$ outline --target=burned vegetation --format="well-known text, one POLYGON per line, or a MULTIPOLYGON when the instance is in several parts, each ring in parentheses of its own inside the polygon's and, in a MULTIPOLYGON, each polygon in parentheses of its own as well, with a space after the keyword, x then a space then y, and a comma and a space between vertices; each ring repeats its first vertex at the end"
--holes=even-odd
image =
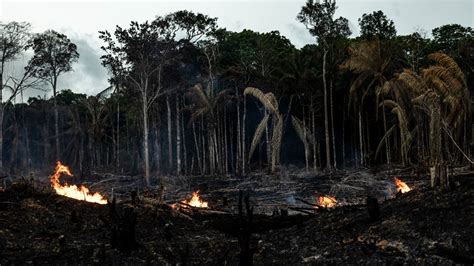
POLYGON ((365 14, 359 19, 360 36, 353 38, 347 18, 335 16, 336 2, 308 0, 296 17, 315 39, 315 43, 298 48, 277 31, 262 33, 246 30, 235 32, 219 27, 217 18, 189 11, 179 11, 97 33, 102 45, 99 60, 108 71, 109 86, 96 95, 86 95, 61 87, 61 81, 80 59, 80 48, 64 34, 53 30, 32 34, 30 24, 23 22, 0 23, 0 264, 74 265, 79 264, 136 265, 203 264, 218 265, 383 264, 474 264, 474 156, 473 96, 474 34, 472 28, 454 24, 436 27, 429 38, 419 32, 398 36, 393 22, 381 11, 365 14), (25 103, 22 98, 36 89, 52 92, 49 97, 32 97, 25 103), (22 64, 20 73, 9 68, 15 64, 22 64))

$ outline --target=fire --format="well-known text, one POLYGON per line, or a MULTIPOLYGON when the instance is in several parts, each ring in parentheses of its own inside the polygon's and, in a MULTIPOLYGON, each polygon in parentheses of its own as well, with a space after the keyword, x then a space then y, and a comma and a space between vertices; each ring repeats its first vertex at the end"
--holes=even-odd
POLYGON ((55 169, 55 173, 50 177, 51 185, 55 190, 57 194, 75 199, 80 200, 101 204, 107 204, 107 201, 104 196, 97 192, 92 194, 87 187, 83 186, 69 185, 66 183, 62 186, 59 181, 61 174, 64 174, 68 176, 73 176, 69 168, 61 163, 62 162, 58 161, 55 169))
POLYGON ((396 191, 398 192, 405 193, 410 191, 411 189, 407 184, 399 179, 400 178, 394 177, 394 181, 396 186, 397 186, 396 191))
POLYGON ((318 199, 318 205, 323 207, 328 208, 334 207, 337 203, 337 201, 335 197, 325 196, 320 196, 318 199))
MULTIPOLYGON (((197 192, 193 192, 192 197, 190 200, 184 200, 180 202, 189 205, 193 207, 204 208, 208 208, 208 202, 203 201, 200 197, 199 195, 199 191, 195 191, 197 192)), ((179 209, 179 208, 178 204, 172 204, 171 207, 175 209, 179 209)))

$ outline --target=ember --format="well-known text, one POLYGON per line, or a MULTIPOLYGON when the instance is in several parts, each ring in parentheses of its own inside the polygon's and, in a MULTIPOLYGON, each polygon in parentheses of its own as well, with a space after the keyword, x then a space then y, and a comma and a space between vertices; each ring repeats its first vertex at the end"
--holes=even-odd
POLYGON ((335 197, 325 196, 320 196, 318 199, 318 205, 319 205, 323 207, 328 208, 334 207, 337 203, 337 201, 335 197))
POLYGON ((58 161, 55 169, 55 173, 50 177, 51 185, 55 190, 57 194, 75 199, 80 200, 101 204, 107 204, 107 201, 104 196, 97 192, 93 194, 90 192, 88 188, 83 186, 69 185, 66 183, 62 186, 59 181, 61 174, 64 174, 69 176, 73 176, 69 168, 61 163, 62 162, 58 161))
POLYGON ((396 190, 398 194, 398 192, 404 193, 409 192, 411 189, 407 184, 399 179, 400 178, 394 177, 394 180, 396 186, 397 186, 396 190))

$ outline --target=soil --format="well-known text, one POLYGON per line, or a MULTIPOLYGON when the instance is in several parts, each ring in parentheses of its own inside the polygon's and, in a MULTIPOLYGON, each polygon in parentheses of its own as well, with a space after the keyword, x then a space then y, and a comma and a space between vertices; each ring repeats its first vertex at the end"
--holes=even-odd
MULTIPOLYGON (((397 174, 413 188, 409 193, 395 194, 391 179, 393 172, 375 173, 368 171, 352 171, 330 176, 322 174, 313 176, 303 173, 277 178, 261 174, 245 178, 218 177, 164 178, 161 182, 165 189, 139 190, 138 199, 131 201, 128 191, 132 190, 121 177, 121 185, 114 183, 116 199, 120 199, 116 206, 118 214, 135 213, 137 218, 134 229, 136 244, 129 250, 118 250, 111 242, 114 221, 110 213, 110 205, 100 205, 59 196, 35 182, 18 180, 0 194, 0 265, 37 264, 41 265, 62 264, 134 264, 185 264, 238 265, 239 261, 242 218, 237 215, 238 196, 240 189, 250 196, 250 205, 256 209, 251 228, 252 233, 250 247, 254 252, 253 261, 255 265, 333 264, 433 264, 474 263, 474 175, 465 175, 458 179, 453 178, 451 191, 443 191, 430 188, 428 178, 397 174), (210 209, 188 208, 183 207, 177 211, 168 204, 186 198, 190 192, 199 189, 204 200, 209 201, 210 209), (315 202, 315 194, 334 195, 339 200, 337 206, 331 209, 315 208, 300 201, 315 202), (370 220, 365 203, 367 195, 377 198, 380 205, 380 220, 370 220), (309 209, 308 214, 291 208, 309 209)), ((111 197, 110 183, 103 182, 93 187, 111 197)), ((135 179, 127 178, 132 184, 135 179)))

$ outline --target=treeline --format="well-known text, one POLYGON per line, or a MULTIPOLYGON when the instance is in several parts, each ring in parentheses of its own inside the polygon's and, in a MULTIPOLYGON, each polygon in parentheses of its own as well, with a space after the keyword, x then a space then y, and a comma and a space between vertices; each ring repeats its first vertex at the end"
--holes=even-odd
POLYGON ((54 92, 50 99, 30 98, 27 104, 13 103, 14 97, 3 100, 1 111, 2 136, 1 141, 3 166, 10 171, 49 167, 59 159, 74 166, 84 175, 97 168, 138 173, 142 173, 148 182, 154 181, 152 177, 167 174, 245 174, 253 170, 266 170, 277 173, 281 165, 293 164, 310 169, 332 169, 347 167, 362 167, 383 164, 416 164, 428 166, 441 163, 462 164, 472 160, 473 139, 472 106, 473 95, 474 33, 471 28, 453 24, 434 28, 430 39, 422 31, 403 36, 397 35, 394 23, 380 11, 363 15, 359 21, 361 36, 351 39, 347 19, 334 17, 336 7, 333 1, 314 2, 309 0, 296 16, 315 38, 315 42, 299 49, 278 32, 260 33, 249 30, 234 33, 218 27, 217 19, 187 11, 180 11, 145 22, 131 22, 129 26, 99 33, 104 43, 102 63, 109 70, 111 86, 93 97, 56 87, 62 74, 71 70, 79 55, 74 44, 64 35, 53 31, 31 35, 27 23, 1 24, 0 33, 2 60, 2 90, 8 90, 16 97, 25 90, 47 84, 54 92), (5 63, 13 60, 26 49, 32 49, 34 54, 26 67, 23 78, 3 76, 5 63))

